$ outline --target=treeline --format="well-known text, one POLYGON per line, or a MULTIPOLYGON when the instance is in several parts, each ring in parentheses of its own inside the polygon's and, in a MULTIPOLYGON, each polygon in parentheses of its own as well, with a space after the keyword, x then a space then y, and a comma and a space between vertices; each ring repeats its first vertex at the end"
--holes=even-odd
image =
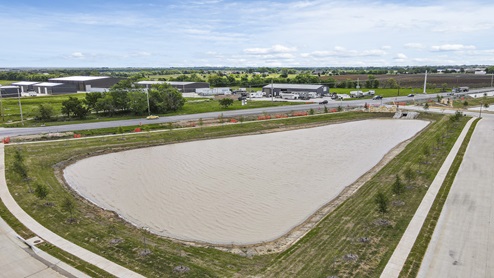
POLYGON ((95 92, 87 93, 83 100, 70 96, 62 104, 61 111, 55 111, 53 107, 49 104, 41 104, 33 113, 34 118, 37 120, 47 121, 54 120, 60 112, 68 118, 76 118, 83 119, 93 112, 97 114, 103 113, 107 116, 111 117, 118 113, 132 113, 136 115, 141 115, 148 113, 163 114, 176 111, 182 108, 185 103, 185 100, 180 92, 175 88, 167 84, 162 84, 154 86, 147 92, 143 89, 133 87, 129 80, 125 80, 118 83, 107 92, 95 92))
POLYGON ((277 77, 273 77, 265 74, 255 74, 251 75, 245 74, 213 74, 204 77, 194 73, 190 75, 183 74, 176 77, 164 78, 160 78, 161 81, 179 81, 202 82, 208 82, 213 87, 230 87, 234 86, 245 87, 261 87, 273 83, 309 84, 321 84, 326 85, 331 88, 355 88, 359 86, 362 88, 378 88, 381 84, 379 80, 376 79, 374 75, 369 75, 367 80, 360 82, 350 79, 341 81, 337 81, 331 77, 327 77, 321 78, 320 76, 307 73, 298 74, 291 78, 286 76, 281 75, 277 77))

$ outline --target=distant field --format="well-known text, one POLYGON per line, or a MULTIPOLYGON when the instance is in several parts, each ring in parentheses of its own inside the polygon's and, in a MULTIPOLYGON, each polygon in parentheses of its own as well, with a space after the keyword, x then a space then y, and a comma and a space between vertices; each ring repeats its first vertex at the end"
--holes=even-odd
POLYGON ((0 85, 4 86, 8 85, 12 85, 10 84, 17 81, 7 80, 0 80, 0 85))
MULTIPOLYGON (((440 89, 443 84, 447 84, 448 88, 467 86, 472 88, 491 87, 492 75, 486 75, 466 74, 463 73, 459 74, 428 74, 427 79, 428 86, 440 89)), ((400 87, 412 89, 413 88, 422 90, 424 82, 425 74, 385 74, 383 75, 374 75, 374 77, 382 83, 383 82, 391 78, 395 79, 400 87)), ((369 75, 363 74, 353 74, 351 75, 324 76, 320 79, 327 79, 332 78, 339 82, 347 79, 356 81, 357 79, 364 83, 368 79, 369 75)))

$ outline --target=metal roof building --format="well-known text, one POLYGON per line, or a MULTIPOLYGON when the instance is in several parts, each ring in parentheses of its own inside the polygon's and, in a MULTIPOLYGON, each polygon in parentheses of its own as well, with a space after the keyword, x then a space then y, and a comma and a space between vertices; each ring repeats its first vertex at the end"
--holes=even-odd
POLYGON ((37 94, 54 95, 77 93, 76 85, 74 84, 57 83, 49 82, 41 82, 43 83, 38 83, 33 85, 33 89, 37 94))
POLYGON ((76 91, 85 91, 89 92, 94 91, 103 91, 111 87, 120 81, 122 79, 113 77, 103 76, 69 76, 71 77, 52 78, 47 81, 57 83, 72 84, 76 86, 76 91))
POLYGON ((282 92, 306 92, 315 93, 320 96, 324 95, 329 94, 329 90, 328 86, 324 85, 310 84, 270 84, 263 87, 262 90, 264 92, 269 96, 273 90, 274 96, 278 96, 282 92))
POLYGON ((40 82, 25 81, 22 81, 18 82, 12 83, 13 86, 18 86, 20 88, 21 92, 21 93, 31 91, 33 91, 33 85, 38 83, 40 82))
POLYGON ((20 96, 19 87, 17 86, 1 86, 0 89, 0 94, 2 98, 12 97, 16 97, 20 96))
POLYGON ((143 86, 148 89, 152 87, 154 85, 167 83, 176 88, 183 93, 187 93, 196 92, 196 89, 209 88, 209 83, 205 82, 188 82, 168 81, 140 81, 136 84, 143 86))

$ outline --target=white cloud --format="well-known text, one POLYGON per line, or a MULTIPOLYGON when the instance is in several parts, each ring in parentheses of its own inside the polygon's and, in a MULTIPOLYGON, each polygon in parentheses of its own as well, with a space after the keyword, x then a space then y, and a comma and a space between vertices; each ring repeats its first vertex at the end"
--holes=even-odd
POLYGON ((476 48, 475 46, 471 45, 453 44, 446 44, 442 45, 439 45, 433 46, 430 48, 434 51, 454 51, 471 50, 475 50, 476 48))
POLYGON ((392 59, 396 62, 403 62, 407 60, 408 58, 405 54, 401 53, 399 53, 392 59))
POLYGON ((420 65, 445 64, 455 62, 459 64, 484 64, 494 60, 491 38, 494 31, 494 23, 490 19, 494 13, 494 2, 482 0, 460 1, 422 1, 418 4, 412 1, 358 0, 347 1, 299 0, 240 1, 236 0, 183 0, 153 1, 153 4, 131 4, 89 0, 75 9, 72 3, 44 8, 40 5, 27 8, 15 0, 3 5, 0 26, 17 26, 4 29, 3 37, 17 37, 2 48, 4 66, 28 66, 36 64, 42 66, 125 66, 129 64, 141 66, 193 66, 212 65, 235 66, 291 65, 310 66, 359 66, 420 65), (16 15, 19 10, 26 10, 31 15, 21 19, 16 15), (32 41, 43 41, 34 53, 30 48, 32 41))
POLYGON ((302 57, 325 57, 329 56, 336 57, 363 57, 378 56, 382 56, 386 55, 386 51, 385 51, 381 49, 359 50, 347 50, 346 48, 339 46, 335 46, 334 50, 326 51, 314 51, 310 53, 304 53, 303 52, 302 57))
POLYGON ((264 54, 283 53, 295 52, 298 49, 295 47, 289 47, 281 45, 274 45, 268 48, 248 48, 243 50, 244 53, 255 55, 264 54))
POLYGON ((68 57, 76 59, 81 59, 85 58, 85 55, 81 52, 74 52, 68 57))
POLYGON ((403 46, 406 48, 411 49, 424 49, 426 48, 423 44, 419 43, 407 43, 403 46))
POLYGON ((139 52, 134 52, 130 54, 129 55, 129 56, 134 57, 145 57, 152 56, 152 54, 148 52, 144 51, 137 51, 139 52))

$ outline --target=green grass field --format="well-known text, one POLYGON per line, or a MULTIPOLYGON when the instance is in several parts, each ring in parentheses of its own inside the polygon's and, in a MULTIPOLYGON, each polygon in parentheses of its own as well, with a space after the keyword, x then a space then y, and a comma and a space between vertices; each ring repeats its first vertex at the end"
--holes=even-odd
MULTIPOLYGON (((111 118, 102 113, 97 114, 93 113, 83 120, 73 118, 69 119, 61 114, 62 102, 66 100, 71 96, 76 97, 82 101, 85 97, 85 93, 76 93, 78 94, 51 96, 25 97, 21 98, 21 104, 24 121, 24 126, 55 125, 81 123, 103 121, 110 121, 128 119, 144 118, 148 115, 135 115, 129 112, 123 113, 118 113, 111 118), (33 120, 33 110, 40 105, 48 102, 54 109, 59 116, 57 120, 53 121, 42 122, 33 120)), ((296 105, 300 103, 286 102, 256 101, 249 101, 246 106, 242 106, 240 101, 234 101, 233 105, 225 109, 220 106, 218 101, 201 98, 194 98, 190 99, 186 99, 186 103, 182 109, 176 112, 166 114, 165 116, 212 112, 267 107, 290 105, 296 105)), ((21 122, 19 103, 17 98, 6 98, 1 100, 1 105, 0 112, 3 108, 3 114, 0 115, 0 124, 6 127, 21 127, 21 122)), ((164 116, 162 113, 160 116, 164 116)))
MULTIPOLYGON (((101 210, 75 196, 59 183, 53 169, 62 162, 66 163, 88 155, 133 148, 212 138, 256 133, 283 128, 336 123, 379 117, 391 118, 391 114, 349 112, 292 118, 273 121, 257 122, 150 133, 145 132, 134 136, 98 138, 53 143, 6 146, 6 162, 8 186, 17 202, 32 216, 45 226, 79 245, 149 277, 180 276, 172 271, 176 265, 185 265, 191 268, 189 275, 193 277, 236 277, 255 276, 278 277, 324 277, 335 275, 342 277, 377 277, 383 269, 436 173, 455 141, 467 119, 462 117, 459 123, 451 124, 448 116, 422 113, 421 118, 432 122, 425 130, 385 167, 296 244, 283 253, 249 258, 224 252, 211 248, 192 247, 151 235, 124 222, 112 213, 101 210), (24 181, 12 171, 15 148, 20 149, 28 166, 29 182, 24 181), (377 212, 374 197, 377 191, 384 191, 390 199, 390 211, 383 215, 377 212), (407 185, 407 191, 401 195, 392 195, 390 186, 398 173, 407 185), (28 185, 32 187, 39 183, 44 184, 51 192, 45 200, 38 200, 29 190, 28 185), (76 223, 66 222, 71 215, 60 206, 67 197, 76 204, 75 214, 76 223), (410 167, 417 175, 409 182, 404 179, 404 170, 410 167), (153 252, 146 256, 138 255, 146 247, 153 252), (389 221, 390 225, 379 225, 377 221, 382 218, 389 221), (348 254, 358 255, 356 260, 345 259, 348 254), (122 239, 121 243, 112 244, 111 239, 122 239), (142 241, 146 236, 146 246, 142 241), (362 238, 369 239, 363 243, 362 238)), ((0 215, 10 221, 14 221, 0 205, 0 215)), ((52 253, 59 253, 56 248, 41 247, 52 253)))

